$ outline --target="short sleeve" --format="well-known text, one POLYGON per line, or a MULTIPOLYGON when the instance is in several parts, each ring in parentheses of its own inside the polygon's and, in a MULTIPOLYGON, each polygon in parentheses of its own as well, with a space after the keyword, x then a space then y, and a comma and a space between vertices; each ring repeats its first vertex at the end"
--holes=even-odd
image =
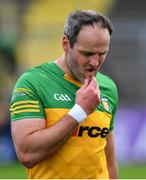
POLYGON ((111 99, 110 99, 112 107, 112 119, 111 119, 109 131, 112 131, 114 129, 115 123, 115 117, 118 105, 118 93, 117 88, 115 84, 113 84, 112 93, 111 92, 112 96, 111 99))
POLYGON ((20 120, 20 119, 29 118, 39 118, 44 119, 45 117, 45 115, 43 105, 41 101, 40 94, 40 88, 37 83, 37 78, 36 78, 34 73, 30 72, 25 72, 18 80, 14 88, 11 100, 10 108, 11 116, 11 121, 20 120))

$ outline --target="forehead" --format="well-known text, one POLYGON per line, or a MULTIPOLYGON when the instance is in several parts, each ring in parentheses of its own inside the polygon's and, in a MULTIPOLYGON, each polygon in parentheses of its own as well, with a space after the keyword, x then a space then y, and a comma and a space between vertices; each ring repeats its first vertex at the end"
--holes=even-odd
POLYGON ((104 47, 109 46, 110 39, 110 35, 108 29, 99 27, 98 25, 93 25, 95 26, 88 25, 90 26, 86 26, 82 27, 82 28, 79 33, 77 37, 77 39, 75 45, 76 46, 90 47, 99 47, 103 46, 104 47))

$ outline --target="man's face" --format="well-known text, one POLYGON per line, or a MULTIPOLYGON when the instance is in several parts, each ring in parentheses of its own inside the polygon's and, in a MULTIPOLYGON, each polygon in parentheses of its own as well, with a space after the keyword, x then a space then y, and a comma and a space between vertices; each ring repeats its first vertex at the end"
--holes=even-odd
POLYGON ((68 48, 66 52, 67 58, 67 67, 69 71, 71 76, 81 82, 84 82, 84 79, 93 76, 95 76, 97 72, 100 68, 106 57, 107 53, 109 49, 110 36, 108 30, 106 29, 101 28, 96 25, 92 26, 84 26, 81 30, 73 47, 72 49, 69 45, 68 48))

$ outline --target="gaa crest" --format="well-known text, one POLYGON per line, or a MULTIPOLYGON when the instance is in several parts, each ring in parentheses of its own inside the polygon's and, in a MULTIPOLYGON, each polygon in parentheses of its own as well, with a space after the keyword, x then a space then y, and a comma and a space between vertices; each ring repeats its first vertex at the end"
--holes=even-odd
POLYGON ((101 101, 105 109, 105 110, 109 111, 110 105, 109 107, 109 102, 107 98, 101 98, 101 101))

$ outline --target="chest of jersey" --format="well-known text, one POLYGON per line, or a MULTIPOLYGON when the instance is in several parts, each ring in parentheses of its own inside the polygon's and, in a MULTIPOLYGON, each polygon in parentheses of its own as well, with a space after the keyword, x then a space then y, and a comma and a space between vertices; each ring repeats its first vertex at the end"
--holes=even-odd
MULTIPOLYGON (((100 110, 100 107, 97 107, 96 111, 89 115, 86 120, 79 124, 79 125, 72 135, 59 151, 50 161, 50 162, 46 167, 50 167, 53 177, 61 177, 65 178, 72 177, 74 178, 85 177, 93 178, 98 177, 108 177, 107 173, 105 156, 104 151, 106 144, 106 136, 108 135, 109 131, 111 116, 110 114, 104 111, 100 110), (59 173, 55 176, 56 172, 59 173)), ((43 99, 45 110, 44 108, 46 119, 46 123, 48 128, 54 124, 68 112, 73 106, 75 102, 76 92, 80 87, 76 85, 65 80, 57 80, 49 82, 48 86, 48 90, 43 93, 43 99)))
MULTIPOLYGON (((63 116, 72 108, 75 103, 76 92, 80 87, 75 84, 70 82, 65 79, 57 79, 49 81, 48 82, 48 88, 45 92, 41 93, 43 94, 43 100, 45 109, 45 113, 48 127, 52 125, 56 122, 63 116)), ((84 137, 93 139, 98 137, 102 139, 105 138, 109 131, 111 116, 110 114, 103 110, 103 105, 102 103, 97 107, 96 111, 89 115, 87 119, 79 125, 79 126, 76 130, 73 135, 73 137, 77 137, 82 138, 84 137)))

